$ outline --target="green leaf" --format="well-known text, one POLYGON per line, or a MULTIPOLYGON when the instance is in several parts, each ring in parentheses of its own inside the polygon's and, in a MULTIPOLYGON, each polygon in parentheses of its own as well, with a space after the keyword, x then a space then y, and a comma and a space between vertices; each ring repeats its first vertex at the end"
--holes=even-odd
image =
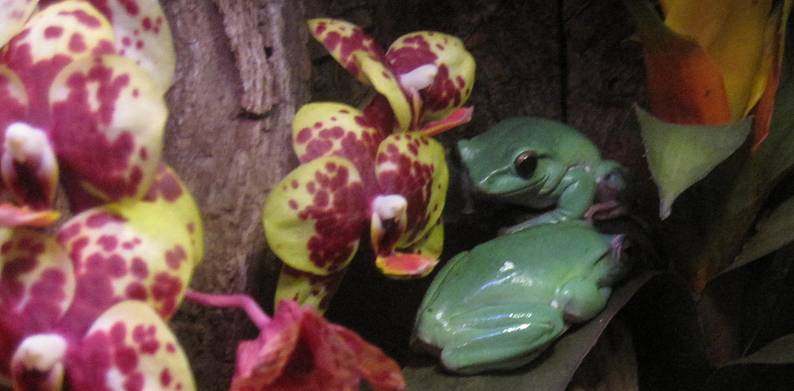
POLYGON ((752 119, 748 118, 726 125, 717 126, 672 124, 663 122, 636 106, 636 112, 650 170, 659 190, 660 204, 660 217, 663 219, 669 216, 674 201, 682 192, 703 178, 741 146, 751 129, 752 119))
POLYGON ((794 362, 794 334, 789 334, 775 340, 752 354, 730 362, 717 370, 709 378, 707 390, 733 390, 762 389, 766 390, 791 389, 792 374, 791 367, 794 362))
POLYGON ((583 325, 568 332, 533 363, 527 366, 513 371, 492 373, 474 376, 462 376, 449 374, 440 370, 434 361, 410 364, 403 370, 409 389, 433 391, 438 390, 455 390, 459 391, 476 390, 530 390, 561 391, 565 390, 575 372, 613 318, 647 282, 660 275, 658 272, 647 272, 640 274, 621 285, 612 295, 605 309, 596 317, 583 325))
POLYGON ((748 263, 756 260, 780 248, 794 240, 794 197, 786 201, 782 204, 766 219, 759 223, 756 234, 749 239, 735 261, 726 271, 740 267, 748 263))

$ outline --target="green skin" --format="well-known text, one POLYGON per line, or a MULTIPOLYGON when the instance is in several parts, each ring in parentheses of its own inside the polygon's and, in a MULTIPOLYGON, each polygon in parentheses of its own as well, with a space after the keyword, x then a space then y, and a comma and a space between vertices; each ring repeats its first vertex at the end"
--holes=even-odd
MULTIPOLYGON (((496 238, 457 255, 444 266, 432 283, 418 311, 412 342, 415 346, 440 355, 443 366, 454 372, 467 374, 496 369, 512 369, 529 363, 573 324, 591 319, 603 309, 614 285, 627 269, 621 259, 623 236, 602 235, 589 222, 579 219, 590 206, 595 192, 594 166, 603 164, 595 147, 574 130, 554 122, 530 119, 517 119, 503 122, 487 132, 458 146, 472 180, 485 192, 525 206, 545 206, 557 203, 558 208, 512 229, 511 233, 496 238), (525 179, 510 174, 514 158, 528 147, 535 148, 541 158, 533 178, 525 179), (550 125, 551 132, 540 132, 531 126, 528 135, 515 129, 528 121, 534 125, 550 125)), ((614 171, 615 163, 609 163, 606 172, 614 171)))
POLYGON ((614 198, 624 187, 622 168, 614 161, 602 160, 598 149, 585 137, 574 129, 555 121, 526 117, 518 117, 505 120, 483 133, 469 140, 461 140, 458 144, 459 153, 472 183, 478 192, 516 205, 539 209, 555 206, 556 208, 506 230, 506 233, 515 232, 534 225, 583 218, 588 211, 593 212, 616 207, 614 198), (525 151, 532 151, 538 156, 537 167, 530 178, 521 177, 514 166, 515 158, 525 151))

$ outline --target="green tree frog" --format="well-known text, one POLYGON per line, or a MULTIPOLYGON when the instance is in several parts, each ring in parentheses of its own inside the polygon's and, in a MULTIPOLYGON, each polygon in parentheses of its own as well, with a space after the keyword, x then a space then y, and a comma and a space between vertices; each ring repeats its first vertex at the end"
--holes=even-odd
POLYGON ((616 199, 625 186, 622 167, 617 163, 609 160, 602 160, 599 151, 590 140, 576 130, 556 121, 529 117, 517 117, 505 120, 472 139, 459 141, 458 150, 463 164, 474 187, 478 192, 516 205, 538 209, 557 207, 504 231, 515 232, 534 225, 583 218, 608 218, 624 212, 616 199))
POLYGON ((442 268, 430 286, 419 309, 412 339, 412 346, 439 355, 443 366, 456 373, 471 374, 487 370, 516 368, 530 362, 573 324, 591 319, 604 308, 613 286, 626 270, 623 256, 623 235, 611 236, 600 234, 585 220, 573 220, 556 224, 544 224, 493 239, 457 255, 442 268))
POLYGON ((551 209, 542 214, 508 229, 505 234, 454 257, 435 277, 419 309, 412 339, 414 346, 439 354, 443 365, 451 371, 466 374, 495 369, 512 369, 530 362, 572 325, 593 318, 604 308, 614 285, 627 270, 623 257, 624 235, 602 235, 587 220, 614 216, 623 211, 616 199, 624 187, 623 170, 616 162, 601 159, 599 151, 587 138, 572 128, 554 121, 524 117, 505 120, 475 138, 459 141, 458 148, 462 161, 475 188, 484 194, 520 206, 551 209))

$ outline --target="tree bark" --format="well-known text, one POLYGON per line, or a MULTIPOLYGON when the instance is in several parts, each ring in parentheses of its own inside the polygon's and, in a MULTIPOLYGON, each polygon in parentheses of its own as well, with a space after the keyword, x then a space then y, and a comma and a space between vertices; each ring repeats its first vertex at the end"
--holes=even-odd
MULTIPOLYGON (((286 0, 219 0, 213 1, 171 0, 163 3, 173 30, 178 60, 176 81, 167 98, 171 110, 166 139, 165 159, 184 179, 196 198, 204 217, 206 253, 203 263, 195 270, 191 289, 220 293, 245 292, 255 296, 266 309, 270 309, 279 262, 266 250, 261 222, 261 211, 266 195, 273 186, 297 164, 290 146, 290 124, 297 107, 307 101, 310 68, 302 2, 286 0)), ((242 314, 232 311, 208 310, 186 302, 172 322, 188 355, 201 390, 227 390, 232 375, 236 345, 240 339, 255 337, 255 331, 242 314)))

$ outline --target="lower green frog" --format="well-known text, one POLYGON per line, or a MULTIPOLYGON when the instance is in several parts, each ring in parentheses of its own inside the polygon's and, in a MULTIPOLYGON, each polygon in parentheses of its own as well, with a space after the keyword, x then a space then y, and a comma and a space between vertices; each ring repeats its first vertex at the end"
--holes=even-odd
POLYGON ((412 339, 415 346, 439 354, 443 365, 452 372, 468 374, 494 369, 512 369, 530 362, 572 325, 593 318, 604 308, 614 285, 627 269, 623 255, 624 241, 622 235, 611 236, 599 233, 588 221, 598 217, 610 217, 623 212, 617 198, 624 188, 623 169, 615 162, 601 159, 599 151, 588 139, 574 129, 558 122, 528 117, 507 119, 472 139, 459 141, 458 150, 471 182, 480 193, 522 206, 551 209, 536 217, 508 229, 505 234, 457 255, 444 266, 432 283, 419 309, 412 339))
POLYGON ((511 369, 529 363, 573 324, 591 319, 604 308, 613 287, 627 269, 622 257, 624 244, 623 235, 610 236, 599 233, 587 222, 575 220, 563 223, 541 225, 496 238, 457 255, 442 268, 430 286, 419 309, 412 340, 414 346, 440 355, 443 366, 454 373, 469 374, 495 369, 511 369))

